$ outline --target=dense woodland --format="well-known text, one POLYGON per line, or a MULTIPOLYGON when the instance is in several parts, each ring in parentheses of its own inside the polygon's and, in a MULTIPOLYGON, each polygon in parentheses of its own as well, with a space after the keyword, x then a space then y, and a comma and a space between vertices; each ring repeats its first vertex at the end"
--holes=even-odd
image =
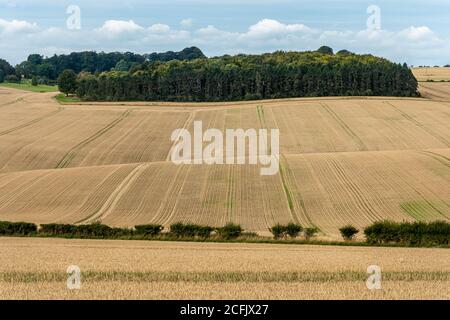
POLYGON ((7 80, 9 76, 14 76, 15 78, 15 70, 6 60, 0 59, 0 83, 5 81, 6 78, 7 80))
POLYGON ((68 55, 56 55, 49 57, 33 54, 14 68, 6 61, 0 59, 0 81, 19 81, 22 77, 33 79, 33 83, 46 84, 55 84, 58 78, 72 83, 60 84, 60 88, 71 88, 62 91, 66 93, 77 93, 82 100, 115 101, 131 101, 135 100, 150 101, 226 101, 321 96, 417 96, 417 82, 408 66, 393 63, 385 59, 369 55, 356 55, 344 49, 334 54, 332 49, 324 46, 315 51, 301 52, 278 52, 259 55, 241 55, 206 58, 200 49, 193 47, 177 52, 154 53, 150 54, 118 53, 75 52, 68 55))
POLYGON ((343 50, 334 55, 330 48, 322 48, 313 52, 278 52, 260 55, 250 55, 224 56, 205 59, 183 60, 175 60, 164 63, 159 61, 147 61, 131 68, 129 72, 117 71, 104 72, 99 75, 85 73, 79 74, 77 94, 84 100, 115 101, 135 100, 152 101, 226 101, 319 96, 417 96, 417 82, 407 65, 395 64, 387 60, 369 55, 357 55, 343 50))
POLYGON ((44 57, 38 54, 32 54, 28 56, 27 60, 17 65, 11 74, 16 74, 18 77, 23 76, 29 79, 37 77, 40 83, 50 83, 56 80, 63 71, 68 69, 72 70, 76 73, 87 72, 98 74, 102 72, 114 70, 119 71, 128 71, 133 67, 148 61, 167 61, 175 59, 184 60, 191 60, 205 57, 201 50, 195 47, 191 47, 178 52, 169 51, 164 53, 138 54, 128 52, 124 53, 116 52, 106 53, 102 52, 98 53, 93 51, 76 52, 66 55, 54 55, 50 57, 44 57))

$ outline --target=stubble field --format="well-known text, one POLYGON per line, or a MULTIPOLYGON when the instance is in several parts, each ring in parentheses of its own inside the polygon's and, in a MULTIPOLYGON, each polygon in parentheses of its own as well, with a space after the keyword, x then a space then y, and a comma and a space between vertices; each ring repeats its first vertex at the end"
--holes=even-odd
MULTIPOLYGON (((113 226, 130 226, 147 223, 159 223, 166 226, 179 221, 220 226, 231 221, 241 224, 246 230, 268 235, 267 229, 277 223, 297 222, 305 226, 317 226, 323 239, 339 240, 339 227, 349 223, 362 228, 377 220, 414 221, 450 220, 450 100, 445 83, 422 83, 422 89, 430 99, 366 98, 315 98, 215 104, 143 103, 60 105, 47 93, 29 93, 0 87, 0 220, 46 223, 87 223, 97 221, 113 226), (194 121, 203 121, 204 128, 255 128, 280 129, 281 158, 279 174, 261 177, 258 165, 174 165, 170 160, 172 131, 181 127, 192 131, 194 121)), ((174 243, 41 239, 16 239, 0 238, 0 298, 268 298, 272 299, 329 298, 356 298, 373 299, 396 298, 449 298, 449 254, 447 249, 368 248, 271 245, 174 243), (366 268, 373 264, 381 266, 384 275, 383 290, 374 292, 365 288, 366 268), (67 291, 65 270, 69 264, 80 265, 85 279, 82 290, 67 291)))
POLYGON ((450 81, 450 67, 420 67, 418 68, 413 68, 413 72, 418 81, 428 81, 426 80, 440 81, 444 80, 445 81, 450 81))
POLYGON ((339 239, 338 227, 351 223, 360 228, 381 219, 430 221, 450 219, 450 103, 421 99, 376 98, 372 99, 298 99, 218 104, 126 104, 60 105, 52 99, 52 94, 27 93, 1 88, 0 153, 0 220, 27 221, 38 223, 86 223, 98 221, 114 226, 130 226, 147 223, 159 223, 166 226, 179 221, 219 226, 231 221, 241 224, 246 230, 266 234, 269 227, 277 223, 297 222, 305 226, 318 226, 322 237, 339 239), (202 121, 204 130, 211 128, 224 129, 275 128, 280 129, 280 172, 273 176, 261 176, 259 165, 175 165, 169 160, 173 145, 170 138, 172 131, 179 128, 193 129, 193 121, 202 121))
POLYGON ((450 272, 448 265, 450 254, 447 249, 332 247, 283 245, 197 243, 47 239, 22 239, 4 238, 0 243, 3 261, 0 265, 0 299, 449 299, 450 272), (365 284, 368 278, 367 267, 375 264, 381 268, 381 290, 369 290, 365 284), (81 286, 79 290, 69 290, 66 283, 68 278, 66 270, 69 265, 77 265, 81 272, 81 286))

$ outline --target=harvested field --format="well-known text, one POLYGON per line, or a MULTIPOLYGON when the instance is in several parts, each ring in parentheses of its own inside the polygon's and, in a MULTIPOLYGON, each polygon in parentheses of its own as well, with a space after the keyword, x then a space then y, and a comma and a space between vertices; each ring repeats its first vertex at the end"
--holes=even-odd
POLYGON ((450 103, 423 99, 376 98, 315 98, 203 104, 140 103, 60 105, 48 94, 25 93, 17 90, 0 88, 0 147, 0 220, 27 221, 38 223, 86 223, 98 221, 114 226, 131 226, 148 223, 160 223, 166 226, 178 221, 219 226, 231 221, 241 224, 247 230, 266 235, 268 228, 277 223, 297 222, 306 226, 318 226, 323 238, 340 239, 338 228, 349 223, 361 228, 375 221, 384 219, 418 221, 450 220, 450 103), (202 120, 204 130, 210 128, 225 129, 280 128, 281 159, 280 172, 273 176, 261 176, 258 165, 175 165, 169 160, 173 145, 169 138, 173 130, 183 127, 193 132, 193 122, 202 120))
POLYGON ((445 81, 450 81, 450 67, 425 67, 423 68, 413 68, 413 73, 415 77, 416 77, 418 81, 425 81, 429 80, 438 81, 444 80, 445 81))
POLYGON ((3 261, 0 265, 0 299, 148 299, 329 299, 333 298, 358 299, 450 299, 450 271, 448 263, 450 256, 448 249, 330 247, 248 244, 216 244, 161 242, 4 238, 0 243, 3 261), (380 266, 382 273, 382 290, 370 290, 366 288, 367 268, 370 264, 380 266), (81 290, 68 290, 66 284, 67 277, 66 270, 69 265, 78 265, 81 270, 81 290))
POLYGON ((420 86, 420 91, 423 97, 428 98, 433 100, 437 100, 445 102, 449 106, 448 101, 450 101, 450 82, 421 82, 419 88, 420 86))

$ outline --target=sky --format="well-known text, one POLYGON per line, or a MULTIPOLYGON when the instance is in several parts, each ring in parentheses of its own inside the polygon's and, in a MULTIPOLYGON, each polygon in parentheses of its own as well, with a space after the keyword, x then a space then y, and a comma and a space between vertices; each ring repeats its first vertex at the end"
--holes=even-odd
POLYGON ((208 56, 243 53, 260 53, 278 50, 314 50, 323 45, 328 45, 337 50, 345 49, 359 53, 369 53, 387 58, 393 61, 413 65, 439 65, 450 64, 450 0, 411 0, 407 1, 387 0, 209 0, 88 0, 0 0, 0 57, 14 64, 21 63, 30 53, 38 53, 46 56, 85 50, 106 51, 130 51, 140 53, 162 52, 169 50, 177 51, 189 46, 197 46, 208 56))

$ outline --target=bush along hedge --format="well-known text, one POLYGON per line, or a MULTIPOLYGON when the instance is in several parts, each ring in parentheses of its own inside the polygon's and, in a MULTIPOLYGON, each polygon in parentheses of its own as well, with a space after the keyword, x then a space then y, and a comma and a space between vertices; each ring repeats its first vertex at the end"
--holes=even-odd
POLYGON ((211 227, 193 224, 175 223, 170 226, 170 234, 174 236, 179 238, 186 237, 190 238, 191 237, 197 237, 206 238, 210 237, 211 233, 215 229, 211 227))
POLYGON ((238 238, 242 234, 243 230, 240 225, 238 225, 233 223, 229 223, 224 226, 225 227, 217 228, 216 231, 218 235, 218 236, 226 240, 230 240, 238 238))
POLYGON ((289 223, 289 224, 285 226, 278 224, 269 229, 269 230, 273 235, 275 240, 276 239, 284 239, 288 237, 288 236, 293 239, 298 237, 301 231, 302 232, 303 231, 303 227, 299 225, 293 223, 289 223))
POLYGON ((340 232, 342 236, 345 241, 349 241, 353 240, 357 233, 359 233, 359 230, 350 224, 339 229, 340 232))
POLYGON ((103 224, 99 223, 91 223, 93 224, 81 225, 59 224, 44 224, 40 226, 39 233, 50 236, 64 236, 86 238, 116 238, 126 236, 130 236, 133 234, 133 230, 122 228, 113 228, 103 224))
MULTIPOLYGON (((206 239, 212 236, 218 240, 231 240, 241 237, 259 237, 255 233, 244 233, 240 225, 229 223, 222 227, 216 228, 193 224, 177 223, 170 225, 170 232, 162 234, 163 226, 155 224, 137 225, 134 229, 120 228, 115 228, 99 223, 95 223, 84 225, 58 224, 42 224, 39 229, 36 224, 24 222, 12 222, 0 221, 0 236, 32 236, 55 237, 61 236, 75 238, 108 239, 159 239, 163 240, 184 239, 206 239)), ((372 224, 364 229, 364 234, 368 245, 376 245, 429 246, 449 246, 450 238, 450 223, 443 221, 439 221, 427 223, 423 222, 404 222, 400 223, 389 221, 381 221, 372 224)), ((284 226, 279 224, 269 229, 276 239, 296 238, 302 233, 305 240, 309 240, 317 234, 319 230, 315 227, 303 228, 302 226, 291 223, 284 226)), ((344 240, 351 240, 359 230, 350 225, 340 228, 344 240)))
POLYGON ((149 224, 145 225, 136 225, 135 227, 135 231, 134 233, 138 235, 149 236, 156 236, 160 234, 164 228, 163 226, 155 224, 149 224))
POLYGON ((12 222, 0 221, 0 235, 29 235, 33 234, 37 232, 37 225, 33 224, 34 223, 20 222, 12 222))
POLYGON ((450 237, 450 223, 442 221, 430 222, 431 223, 421 222, 415 222, 411 223, 407 222, 398 223, 390 221, 384 221, 380 222, 376 222, 364 229, 364 233, 366 237, 366 241, 370 244, 387 244, 394 243, 413 246, 424 246, 445 245, 449 245, 450 237))

